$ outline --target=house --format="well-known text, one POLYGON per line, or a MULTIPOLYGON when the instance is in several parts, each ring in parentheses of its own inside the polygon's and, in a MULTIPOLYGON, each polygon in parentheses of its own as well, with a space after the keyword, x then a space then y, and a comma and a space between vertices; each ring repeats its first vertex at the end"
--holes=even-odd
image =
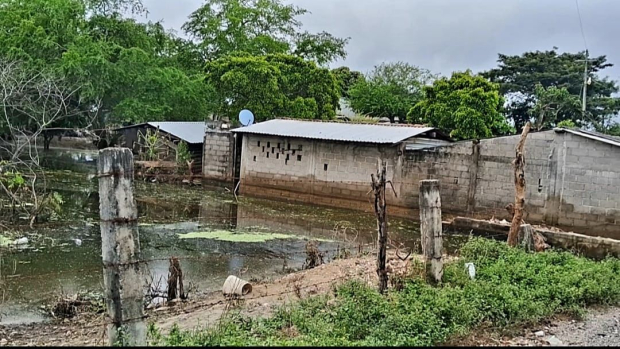
POLYGON ((406 149, 425 149, 450 144, 450 138, 433 127, 392 125, 362 124, 276 119, 232 130, 234 134, 242 136, 239 174, 241 194, 266 197, 274 197, 319 204, 335 205, 342 207, 359 208, 360 202, 367 203, 370 175, 377 172, 378 160, 386 160, 389 178, 403 160, 406 149))
POLYGON ((121 146, 129 148, 136 154, 139 152, 140 147, 144 147, 144 142, 141 136, 145 136, 149 130, 155 133, 158 129, 163 141, 166 145, 163 150, 174 157, 176 148, 179 142, 184 141, 187 145, 193 161, 193 172, 200 172, 202 168, 202 160, 204 136, 209 125, 204 122, 148 122, 119 128, 113 131, 121 136, 121 146))

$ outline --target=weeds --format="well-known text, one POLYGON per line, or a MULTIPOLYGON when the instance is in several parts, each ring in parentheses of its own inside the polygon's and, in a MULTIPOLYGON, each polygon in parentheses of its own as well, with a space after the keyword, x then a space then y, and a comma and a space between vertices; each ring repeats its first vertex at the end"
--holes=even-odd
POLYGON ((521 249, 509 248, 505 243, 478 238, 474 238, 461 249, 460 260, 447 264, 442 287, 433 287, 426 284, 417 264, 413 263, 411 270, 399 282, 400 292, 392 289, 385 297, 361 282, 349 282, 335 289, 335 299, 331 300, 326 296, 318 296, 299 301, 296 305, 281 308, 269 319, 248 319, 238 315, 229 316, 219 327, 196 332, 180 332, 177 327, 169 336, 158 337, 160 344, 173 345, 311 345, 322 346, 345 345, 405 345, 410 346, 435 345, 446 341, 450 336, 466 334, 478 326, 491 324, 498 327, 536 322, 555 314, 564 313, 579 315, 586 306, 596 304, 607 305, 618 304, 620 300, 620 260, 611 258, 598 262, 575 256, 567 252, 527 253, 521 249), (474 280, 470 279, 464 267, 465 262, 473 262, 476 266, 477 274, 474 280))

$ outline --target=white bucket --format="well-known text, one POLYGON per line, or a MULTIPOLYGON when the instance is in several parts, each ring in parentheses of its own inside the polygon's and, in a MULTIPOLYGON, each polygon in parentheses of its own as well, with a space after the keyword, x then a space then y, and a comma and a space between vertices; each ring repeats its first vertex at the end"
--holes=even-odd
POLYGON ((252 285, 246 281, 230 274, 226 280, 223 286, 222 290, 224 295, 231 295, 244 296, 252 292, 252 285))

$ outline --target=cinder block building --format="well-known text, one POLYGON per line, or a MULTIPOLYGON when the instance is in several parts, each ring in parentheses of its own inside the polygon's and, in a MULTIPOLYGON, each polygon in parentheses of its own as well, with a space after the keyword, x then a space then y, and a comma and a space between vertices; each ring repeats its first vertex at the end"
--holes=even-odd
MULTIPOLYGON (((371 125, 291 120, 273 120, 226 132, 208 133, 205 142, 204 174, 225 180, 245 195, 357 209, 371 212, 373 208, 370 194, 370 174, 376 173, 379 159, 387 162, 387 175, 395 190, 387 189, 388 213, 417 219, 419 180, 440 179, 443 212, 485 218, 511 219, 505 207, 514 201, 514 173, 512 165, 520 135, 472 141, 453 142, 445 135, 433 128, 416 126, 371 125)), ((620 138, 588 131, 558 128, 529 134, 525 146, 526 205, 525 222, 552 225, 591 235, 620 239, 620 138)))
POLYGON ((406 151, 425 149, 450 144, 451 139, 434 128, 409 125, 378 125, 290 120, 272 120, 232 131, 243 136, 239 174, 241 194, 274 198, 359 209, 373 209, 368 203, 371 174, 377 172, 379 159, 387 162, 389 179, 395 176, 394 171, 401 167, 406 151))

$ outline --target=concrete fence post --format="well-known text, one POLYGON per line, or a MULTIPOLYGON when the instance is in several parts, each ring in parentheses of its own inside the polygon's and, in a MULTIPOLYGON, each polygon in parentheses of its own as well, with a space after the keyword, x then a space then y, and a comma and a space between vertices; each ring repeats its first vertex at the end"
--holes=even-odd
POLYGON ((140 265, 140 246, 137 221, 138 215, 132 187, 133 177, 133 156, 130 150, 126 148, 109 148, 100 150, 97 167, 99 182, 100 210, 100 227, 102 243, 103 274, 107 309, 110 322, 107 327, 109 345, 121 344, 142 346, 146 344, 146 328, 143 305, 144 298, 143 287, 143 276, 140 265))
POLYGON ((438 180, 424 180, 420 182, 419 201, 421 228, 421 237, 422 247, 426 269, 427 279, 435 283, 441 282, 443 273, 443 245, 442 238, 443 232, 442 228, 440 186, 438 180))

